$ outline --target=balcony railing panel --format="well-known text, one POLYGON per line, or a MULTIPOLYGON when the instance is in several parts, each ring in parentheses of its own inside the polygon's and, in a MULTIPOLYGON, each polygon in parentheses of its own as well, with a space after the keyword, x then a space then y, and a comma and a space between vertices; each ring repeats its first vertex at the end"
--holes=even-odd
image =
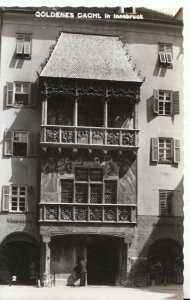
POLYGON ((74 203, 70 204, 66 203, 60 203, 54 204, 46 203, 40 203, 40 220, 38 221, 45 222, 82 222, 87 223, 91 222, 102 223, 136 223, 136 205, 131 205, 117 204, 113 205, 105 204, 98 204, 80 203, 82 204, 74 203))
POLYGON ((107 146, 114 147, 112 146, 129 147, 138 147, 138 134, 139 130, 135 129, 128 129, 124 128, 120 129, 116 128, 105 128, 91 127, 87 127, 77 126, 79 127, 71 126, 64 126, 48 125, 46 126, 42 126, 41 143, 46 144, 57 144, 61 145, 61 144, 65 145, 69 144, 80 145, 98 145, 107 146))

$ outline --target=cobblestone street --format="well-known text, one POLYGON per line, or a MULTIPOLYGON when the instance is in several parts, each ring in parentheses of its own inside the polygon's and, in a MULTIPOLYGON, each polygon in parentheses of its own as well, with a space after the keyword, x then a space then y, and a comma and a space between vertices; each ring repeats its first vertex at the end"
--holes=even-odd
POLYGON ((41 288, 30 287, 16 286, 9 287, 5 286, 0 286, 0 300, 52 300, 100 300, 98 299, 105 300, 144 300, 183 300, 183 289, 182 285, 172 285, 170 286, 155 286, 140 288, 133 288, 111 287, 100 287, 96 286, 78 287, 63 287, 41 288))

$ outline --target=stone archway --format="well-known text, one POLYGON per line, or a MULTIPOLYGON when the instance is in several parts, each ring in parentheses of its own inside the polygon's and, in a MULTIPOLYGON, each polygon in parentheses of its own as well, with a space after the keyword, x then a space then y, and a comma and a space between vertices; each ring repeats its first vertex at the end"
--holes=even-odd
POLYGON ((31 285, 36 284, 37 278, 38 280, 39 267, 40 249, 38 244, 36 240, 31 236, 24 233, 14 233, 6 237, 0 246, 0 284, 12 284, 27 285, 31 285))
POLYGON ((171 283, 182 283, 183 281, 183 257, 182 246, 176 241, 172 239, 159 239, 152 244, 149 249, 147 257, 148 264, 152 264, 158 261, 162 264, 163 270, 167 269, 170 275, 169 274, 170 279, 169 279, 171 283))

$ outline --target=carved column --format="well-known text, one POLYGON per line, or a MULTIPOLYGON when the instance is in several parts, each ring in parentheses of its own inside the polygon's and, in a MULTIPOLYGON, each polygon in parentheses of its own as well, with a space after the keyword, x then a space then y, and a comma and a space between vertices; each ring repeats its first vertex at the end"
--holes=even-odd
POLYGON ((48 97, 46 96, 45 96, 42 102, 42 125, 47 125, 47 101, 48 97))
POLYGON ((106 127, 107 129, 108 125, 108 100, 106 99, 104 103, 104 127, 106 127))
POLYGON ((51 238, 50 236, 42 236, 43 248, 42 258, 43 262, 42 261, 43 277, 43 282, 46 287, 50 281, 51 274, 50 270, 51 252, 50 248, 51 238))
POLYGON ((74 121, 73 119, 74 126, 77 126, 78 124, 78 98, 75 98, 74 107, 74 121))
POLYGON ((138 105, 136 102, 134 105, 134 121, 133 119, 134 123, 134 129, 137 129, 138 127, 138 105))

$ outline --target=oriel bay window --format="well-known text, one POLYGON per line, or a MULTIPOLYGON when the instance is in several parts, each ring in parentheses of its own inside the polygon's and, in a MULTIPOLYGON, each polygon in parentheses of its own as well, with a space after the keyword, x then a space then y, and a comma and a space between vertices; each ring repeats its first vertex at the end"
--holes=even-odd
POLYGON ((178 163, 180 160, 180 140, 170 138, 160 137, 158 138, 152 138, 151 142, 152 152, 152 160, 153 162, 164 163, 170 163, 168 164, 174 163, 178 163))
POLYGON ((94 99, 88 98, 90 99, 82 99, 78 101, 78 126, 83 126, 100 127, 104 127, 104 118, 103 114, 104 110, 104 103, 102 100, 98 99, 94 99))
POLYGON ((73 119, 74 103, 72 99, 68 98, 63 98, 59 96, 54 96, 49 99, 48 103, 47 122, 48 125, 73 125, 73 119))
POLYGON ((61 179, 61 203, 80 203, 101 204, 105 203, 116 204, 117 202, 117 180, 109 180, 104 178, 103 173, 103 168, 81 167, 75 167, 75 174, 73 179, 61 179))

